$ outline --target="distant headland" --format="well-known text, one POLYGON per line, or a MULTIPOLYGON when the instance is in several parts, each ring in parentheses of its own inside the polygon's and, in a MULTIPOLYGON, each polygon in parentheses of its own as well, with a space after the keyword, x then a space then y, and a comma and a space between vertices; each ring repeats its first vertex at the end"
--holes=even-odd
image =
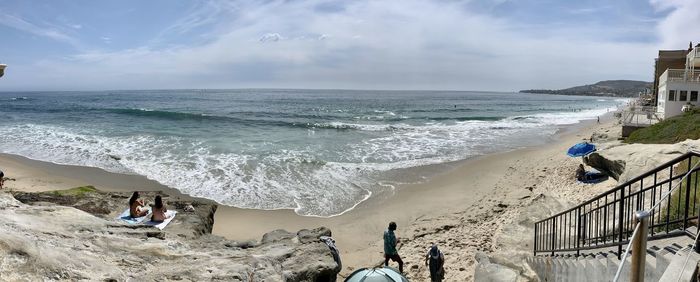
POLYGON ((652 84, 651 82, 628 80, 608 80, 604 81, 601 81, 594 84, 579 86, 563 89, 556 90, 546 89, 538 89, 520 90, 519 93, 549 94, 566 95, 600 96, 627 97, 637 97, 640 92, 650 91, 652 84))

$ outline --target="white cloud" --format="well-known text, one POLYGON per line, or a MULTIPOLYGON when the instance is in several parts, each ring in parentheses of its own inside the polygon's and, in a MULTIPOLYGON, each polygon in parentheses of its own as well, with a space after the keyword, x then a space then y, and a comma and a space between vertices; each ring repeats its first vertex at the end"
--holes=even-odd
POLYGON ((363 0, 338 2, 341 6, 319 13, 314 7, 329 1, 301 0, 297 1, 238 2, 235 6, 218 2, 197 9, 161 33, 160 39, 190 31, 193 26, 211 25, 212 40, 194 45, 159 46, 155 44, 114 51, 95 50, 71 56, 65 60, 45 60, 35 66, 34 77, 59 87, 74 88, 208 88, 265 87, 403 89, 516 90, 527 88, 560 88, 607 79, 651 79, 651 66, 657 47, 654 43, 623 42, 608 40, 625 29, 610 28, 601 30, 585 26, 551 26, 533 31, 524 24, 470 11, 459 1, 394 0, 382 1, 363 0), (202 18, 204 11, 215 11, 216 17, 202 18))
POLYGON ((700 39, 700 1, 696 0, 651 0, 652 5, 659 11, 669 11, 669 13, 658 25, 658 33, 661 40, 659 49, 682 49, 687 47, 689 41, 693 41, 697 44, 700 39))
POLYGON ((264 43, 265 42, 276 42, 282 40, 283 38, 280 34, 276 33, 266 33, 260 37, 259 41, 264 43))
POLYGON ((0 12, 0 25, 3 25, 9 27, 32 34, 48 38, 73 45, 74 46, 79 46, 79 42, 74 38, 60 31, 56 27, 50 26, 39 26, 28 21, 18 16, 7 14, 0 12))

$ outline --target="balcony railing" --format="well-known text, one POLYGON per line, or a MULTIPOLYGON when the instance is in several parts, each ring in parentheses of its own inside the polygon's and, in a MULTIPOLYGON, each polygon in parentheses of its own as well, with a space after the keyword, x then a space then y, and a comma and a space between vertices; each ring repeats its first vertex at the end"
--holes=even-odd
POLYGON ((657 107, 647 106, 635 106, 623 110, 621 116, 621 121, 623 125, 628 126, 646 126, 658 123, 662 118, 658 115, 663 113, 657 112, 657 107))
POLYGON ((696 83, 700 83, 700 71, 688 71, 680 69, 668 69, 660 76, 659 83, 660 85, 664 85, 668 82, 679 82, 696 83))
POLYGON ((696 68, 700 67, 700 46, 697 46, 690 51, 687 56, 686 63, 686 67, 691 68, 696 68))
POLYGON ((700 47, 694 47, 693 50, 690 51, 687 56, 688 59, 700 58, 700 47))

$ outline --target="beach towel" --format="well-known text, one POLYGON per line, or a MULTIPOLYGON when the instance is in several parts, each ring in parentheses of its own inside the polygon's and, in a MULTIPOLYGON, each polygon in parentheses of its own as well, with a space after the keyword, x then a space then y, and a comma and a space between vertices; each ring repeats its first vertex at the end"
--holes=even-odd
POLYGON ((165 214, 167 218, 162 222, 155 222, 150 220, 144 223, 144 224, 153 226, 161 230, 163 230, 174 218, 177 213, 177 211, 173 210, 167 210, 165 214))
POLYGON ((578 181, 579 183, 590 184, 594 184, 602 182, 610 178, 606 175, 597 171, 589 171, 591 172, 587 172, 583 179, 583 180, 578 181))
POLYGON ((150 218, 151 212, 151 207, 147 207, 148 211, 148 213, 144 216, 135 218, 130 216, 130 211, 128 208, 115 219, 117 219, 129 224, 137 224, 141 223, 147 219, 148 218, 150 218))

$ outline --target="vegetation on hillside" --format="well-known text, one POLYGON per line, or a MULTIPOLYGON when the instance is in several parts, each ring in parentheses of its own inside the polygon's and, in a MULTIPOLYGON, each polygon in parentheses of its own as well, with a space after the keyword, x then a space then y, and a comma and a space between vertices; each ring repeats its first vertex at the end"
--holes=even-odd
POLYGON ((601 96, 630 97, 637 97, 640 92, 646 91, 652 87, 652 83, 643 81, 623 80, 609 80, 605 81, 601 81, 594 84, 579 86, 558 90, 542 89, 521 90, 520 93, 548 94, 567 95, 601 96))
MULTIPOLYGON (((667 209, 662 209, 662 218, 667 216, 672 220, 683 220, 686 209, 686 191, 688 196, 688 212, 689 216, 695 215, 698 208, 700 205, 700 189, 698 189, 699 173, 700 172, 696 171, 690 174, 678 184, 679 187, 673 192, 669 201, 667 209)), ((694 159, 692 163, 689 164, 689 159, 678 164, 674 169, 674 175, 680 177, 685 176, 690 169, 695 168, 700 160, 694 159)), ((683 223, 676 223, 669 226, 670 230, 681 227, 683 223)), ((664 228, 660 228, 656 230, 659 231, 664 228)))
POLYGON ((651 126, 634 131, 630 135, 624 142, 628 143, 661 144, 669 144, 679 142, 688 139, 700 139, 700 109, 696 109, 678 116, 667 119, 651 126))

